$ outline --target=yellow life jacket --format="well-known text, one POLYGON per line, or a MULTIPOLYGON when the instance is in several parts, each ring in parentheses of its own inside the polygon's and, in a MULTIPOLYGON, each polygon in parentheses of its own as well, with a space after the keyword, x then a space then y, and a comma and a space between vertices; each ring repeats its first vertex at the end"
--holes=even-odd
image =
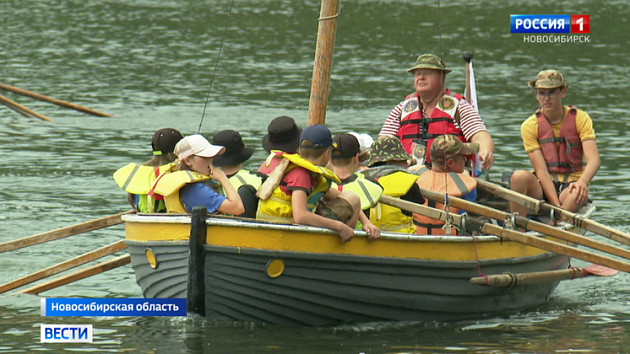
MULTIPOLYGON (((251 171, 240 169, 237 173, 233 175, 228 179, 233 187, 237 192, 241 186, 247 185, 251 185, 257 190, 259 189, 263 181, 261 176, 251 171)), ((223 188, 220 188, 220 194, 225 196, 225 192, 224 192, 223 188)))
POLYGON ((200 182, 210 180, 212 177, 193 171, 183 170, 170 173, 166 173, 159 176, 155 182, 149 194, 158 194, 163 196, 166 207, 168 213, 180 213, 185 214, 187 213, 180 199, 179 191, 185 184, 200 182))
POLYGON ((360 173, 354 173, 357 177, 354 181, 344 184, 332 183, 331 188, 335 188, 342 192, 347 191, 354 192, 360 199, 362 211, 363 210, 370 208, 376 205, 383 193, 384 189, 381 185, 368 179, 366 179, 364 174, 360 173))
POLYGON ((159 166, 150 166, 131 163, 115 171, 113 177, 118 186, 127 192, 133 194, 138 195, 139 199, 137 208, 141 212, 164 212, 166 209, 162 200, 161 196, 149 196, 148 194, 153 184, 159 175, 173 171, 176 167, 176 163, 171 163, 159 166))
MULTIPOLYGON (((272 151, 272 152, 289 160, 290 162, 284 172, 284 175, 297 166, 302 167, 310 171, 315 173, 315 186, 307 197, 307 210, 314 211, 316 205, 325 193, 330 189, 331 181, 340 182, 339 178, 332 171, 320 166, 315 165, 309 161, 302 158, 297 154, 289 154, 279 151, 272 151)), ((283 192, 280 185, 277 185, 268 198, 260 201, 256 215, 257 219, 277 221, 293 223, 292 195, 288 195, 283 192)))
MULTIPOLYGON (((395 232, 413 234, 416 229, 411 216, 404 215, 400 209, 379 203, 370 210, 370 221, 376 226, 383 231, 395 232)), ((407 194, 416 182, 419 176, 403 171, 398 171, 378 178, 377 180, 384 189, 383 194, 394 197, 399 197, 407 194)))
MULTIPOLYGON (((450 196, 460 197, 470 192, 475 189, 477 184, 476 180, 465 173, 460 174, 452 172, 445 173, 443 172, 436 172, 423 166, 417 173, 419 177, 416 183, 418 184, 420 188, 442 193, 448 192, 450 196)), ((416 234, 429 235, 445 235, 444 222, 414 213, 413 216, 413 221, 416 226, 416 234)), ((444 204, 426 199, 424 205, 433 207, 440 210, 444 210, 444 204)), ((449 207, 449 213, 459 214, 459 208, 449 207)), ((450 235, 458 235, 457 229, 452 226, 450 235)))

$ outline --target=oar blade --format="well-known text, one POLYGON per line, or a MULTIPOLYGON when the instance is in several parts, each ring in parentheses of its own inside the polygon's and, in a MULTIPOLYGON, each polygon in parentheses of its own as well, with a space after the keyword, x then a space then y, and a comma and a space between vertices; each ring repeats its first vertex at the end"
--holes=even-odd
POLYGON ((596 264, 592 264, 592 265, 583 268, 583 270, 591 274, 601 276, 613 276, 620 272, 618 271, 620 270, 610 268, 600 265, 596 264))

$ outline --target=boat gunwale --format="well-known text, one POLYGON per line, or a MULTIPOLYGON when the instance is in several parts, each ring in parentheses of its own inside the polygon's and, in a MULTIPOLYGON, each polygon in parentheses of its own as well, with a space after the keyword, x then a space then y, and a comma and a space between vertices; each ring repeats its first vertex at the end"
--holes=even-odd
MULTIPOLYGON (((303 232, 321 234, 337 235, 334 231, 322 228, 305 225, 275 223, 253 219, 211 215, 206 220, 206 226, 234 227, 258 229, 267 229, 280 231, 303 232)), ((503 240, 500 237, 492 235, 464 236, 424 235, 405 234, 386 232, 382 232, 379 238, 392 240, 422 242, 434 242, 438 241, 443 242, 470 242, 474 240, 476 242, 495 242, 503 240)), ((140 214, 128 214, 121 217, 124 222, 143 223, 186 224, 191 224, 191 214, 140 214)), ((569 223, 561 222, 557 227, 564 230, 568 230, 575 227, 569 223)), ((355 230, 355 237, 368 237, 367 233, 361 230, 355 230)), ((588 217, 594 210, 594 206, 589 206, 583 216, 588 217)), ((526 234, 534 236, 548 236, 540 233, 530 231, 526 234)))

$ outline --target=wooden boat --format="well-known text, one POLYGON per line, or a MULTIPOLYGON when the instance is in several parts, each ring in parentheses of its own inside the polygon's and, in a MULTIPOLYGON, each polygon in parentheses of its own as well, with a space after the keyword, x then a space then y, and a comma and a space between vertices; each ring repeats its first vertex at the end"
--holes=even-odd
MULTIPOLYGON (((341 243, 335 233, 329 230, 306 226, 269 223, 252 220, 211 216, 206 219, 206 241, 203 246, 205 257, 203 265, 205 288, 205 315, 209 318, 222 318, 283 325, 323 325, 347 322, 382 321, 448 321, 489 316, 521 311, 545 303, 560 281, 500 288, 471 284, 470 279, 481 274, 524 273, 566 269, 569 261, 568 257, 492 236, 428 236, 385 233, 377 240, 369 240, 362 231, 349 243, 341 243)), ((144 296, 149 298, 186 297, 189 271, 189 239, 191 232, 191 215, 144 215, 123 215, 126 227, 126 244, 131 255, 131 263, 144 296)), ((577 231, 569 224, 561 224, 560 228, 577 231)), ((583 211, 587 217, 594 209, 590 207, 583 211)))
MULTIPOLYGON (((145 297, 188 297, 188 308, 212 318, 222 318, 283 325, 323 325, 347 322, 382 321, 448 321, 489 316, 524 310, 545 303, 558 284, 559 280, 500 288, 471 284, 471 278, 486 274, 541 272, 566 269, 570 260, 567 256, 492 236, 428 236, 385 233, 377 240, 370 240, 360 231, 350 243, 341 243, 337 235, 329 230, 306 226, 279 224, 253 220, 212 216, 191 222, 191 215, 124 215, 126 239, 137 281, 145 297), (195 249, 199 230, 205 231, 201 250, 195 249), (197 274, 202 274, 200 283, 197 274)), ((338 8, 337 0, 323 0, 315 61, 308 124, 323 124, 326 108, 336 19, 338 8)), ((572 225, 562 223, 560 228, 577 231, 572 225)), ((594 208, 588 206, 582 213, 587 218, 594 208)), ((535 235, 541 238, 552 238, 545 235, 535 235)), ((566 245, 567 241, 553 240, 566 245)))

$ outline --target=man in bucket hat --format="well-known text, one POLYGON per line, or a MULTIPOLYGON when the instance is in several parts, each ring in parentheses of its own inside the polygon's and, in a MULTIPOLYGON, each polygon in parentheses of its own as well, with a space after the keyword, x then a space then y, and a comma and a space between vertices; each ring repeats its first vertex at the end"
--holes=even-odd
MULTIPOLYGON (((422 204, 424 200, 416 183, 418 176, 406 170, 412 157, 404 149, 399 139, 395 137, 386 137, 375 141, 370 151, 370 157, 366 163, 369 168, 362 171, 367 177, 374 178, 384 189, 383 194, 409 201, 422 204)), ((390 206, 379 203, 370 210, 370 221, 383 231, 404 233, 411 234, 415 233, 416 228, 413 224, 412 213, 390 206)))
MULTIPOLYGON (((440 135, 434 140, 430 150, 432 168, 422 167, 416 172, 419 176, 417 183, 420 188, 450 195, 474 202, 477 196, 476 189, 476 181, 464 170, 466 158, 477 153, 479 146, 473 143, 463 143, 455 135, 440 135)), ((416 234, 431 235, 457 235, 457 230, 453 227, 443 227, 446 223, 414 213, 414 223, 417 227, 416 234)), ((432 206, 440 210, 444 210, 444 205, 437 202, 432 206)), ((459 210, 450 206, 449 212, 457 214, 459 210)))
POLYGON ((492 166, 494 159, 494 143, 478 113, 460 94, 456 94, 445 88, 445 82, 446 74, 451 72, 440 58, 432 54, 425 54, 418 57, 414 66, 407 70, 413 74, 414 93, 409 95, 390 112, 378 136, 397 136, 401 141, 407 153, 412 153, 419 160, 426 158, 427 163, 430 167, 430 156, 424 156, 430 147, 435 137, 444 134, 453 134, 463 141, 467 141, 480 144, 479 157, 483 168, 487 169, 492 166))
MULTIPOLYGON (((545 199, 550 203, 572 212, 576 211, 588 201, 588 185, 599 169, 600 161, 592 121, 587 113, 572 106, 563 106, 561 101, 565 97, 569 84, 557 70, 545 70, 538 73, 535 79, 528 82, 528 86, 533 89, 540 108, 521 124, 521 134, 526 152, 534 169, 534 174, 524 170, 515 171, 511 178, 511 189, 538 199, 545 199), (584 157, 588 161, 583 164, 584 157)), ((510 202, 512 211, 524 215, 528 210, 524 207, 510 202)))

